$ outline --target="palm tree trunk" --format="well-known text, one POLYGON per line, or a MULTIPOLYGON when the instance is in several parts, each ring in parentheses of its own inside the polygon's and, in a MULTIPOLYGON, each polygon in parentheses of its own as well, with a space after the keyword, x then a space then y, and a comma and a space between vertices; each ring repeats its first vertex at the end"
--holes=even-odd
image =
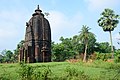
POLYGON ((114 58, 114 52, 112 40, 112 35, 111 31, 109 31, 110 35, 111 47, 112 59, 114 58))
POLYGON ((86 42, 85 46, 85 50, 84 55, 83 62, 86 62, 86 58, 87 50, 87 46, 88 44, 86 42))

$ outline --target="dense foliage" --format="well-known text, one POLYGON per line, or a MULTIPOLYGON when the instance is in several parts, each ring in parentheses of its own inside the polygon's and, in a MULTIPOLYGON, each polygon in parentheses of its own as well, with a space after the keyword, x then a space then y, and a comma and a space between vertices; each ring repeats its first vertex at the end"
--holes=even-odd
POLYGON ((109 43, 107 42, 103 42, 101 43, 96 43, 95 49, 97 49, 94 51, 101 53, 110 53, 111 51, 111 47, 109 43))
POLYGON ((12 51, 8 50, 3 50, 1 53, 1 57, 0 62, 13 62, 14 60, 14 56, 15 56, 12 51))
MULTIPOLYGON (((76 35, 71 38, 67 38, 61 37, 60 39, 60 43, 56 43, 52 42, 51 45, 52 43, 52 61, 63 61, 71 59, 81 59, 81 60, 83 59, 83 55, 85 47, 85 44, 81 42, 80 37, 79 39, 79 35, 76 35)), ((104 60, 104 61, 111 58, 110 56, 111 56, 110 52, 112 51, 110 51, 111 47, 110 44, 107 42, 103 42, 99 43, 97 42, 96 41, 95 35, 94 37, 93 35, 89 37, 88 41, 89 41, 88 45, 87 54, 87 60, 90 59, 97 60, 101 59, 99 60, 104 60)), ((9 62, 17 62, 18 60, 19 49, 21 45, 22 46, 23 45, 23 41, 21 41, 18 45, 16 49, 17 50, 13 50, 15 51, 13 52, 9 50, 3 50, 1 53, 0 58, 0 62, 4 62, 2 63, 6 62, 8 63, 9 62)), ((115 53, 115 60, 116 62, 120 62, 120 58, 119 57, 120 53, 119 50, 116 50, 115 53)))
POLYGON ((114 57, 115 55, 115 62, 120 62, 120 49, 118 49, 115 54, 114 57))
MULTIPOLYGON (((82 56, 85 50, 83 49, 85 49, 85 45, 80 38, 79 35, 76 35, 71 38, 65 38, 61 37, 60 40, 61 42, 60 43, 56 43, 56 45, 53 41, 52 46, 52 60, 55 61, 63 61, 67 59, 72 59, 70 58, 74 59, 81 58, 82 60, 83 56, 82 56)), ((88 45, 87 53, 89 54, 87 56, 93 53, 94 53, 95 49, 95 44, 96 40, 94 36, 93 35, 89 35, 89 37, 88 42, 89 40, 87 47, 88 45)))

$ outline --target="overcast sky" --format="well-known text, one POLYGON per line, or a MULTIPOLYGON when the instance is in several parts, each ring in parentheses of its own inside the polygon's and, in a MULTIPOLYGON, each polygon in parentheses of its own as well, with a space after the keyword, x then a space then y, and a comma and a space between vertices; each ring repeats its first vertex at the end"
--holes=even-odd
MULTIPOLYGON (((104 42, 109 41, 110 43, 109 34, 108 32, 104 32, 101 27, 98 26, 97 21, 100 17, 100 13, 106 8, 109 8, 114 10, 116 14, 119 14, 120 16, 120 0, 0 0, 0 51, 7 49, 14 50, 19 42, 25 38, 25 27, 26 29, 25 23, 31 18, 34 11, 37 7, 37 5, 40 5, 40 9, 44 12, 42 13, 48 12, 51 14, 46 18, 49 20, 51 28, 52 34, 52 41, 59 42, 59 38, 62 36, 66 38, 72 37, 74 35, 78 34, 82 27, 82 25, 88 25, 91 29, 90 31, 94 33, 96 36, 97 42, 104 42)), ((119 24, 112 33, 113 35, 113 44, 116 48, 120 48, 120 47, 117 43, 118 40, 116 39, 120 37, 118 33, 119 31, 120 33, 120 22, 119 24)))

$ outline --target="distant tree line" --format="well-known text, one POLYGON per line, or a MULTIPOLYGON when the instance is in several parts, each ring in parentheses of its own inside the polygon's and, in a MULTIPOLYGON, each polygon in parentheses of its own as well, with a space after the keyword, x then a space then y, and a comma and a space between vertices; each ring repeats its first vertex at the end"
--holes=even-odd
POLYGON ((7 63, 5 62, 9 63, 13 62, 11 63, 18 62, 19 48, 23 46, 24 40, 22 40, 17 44, 17 48, 13 51, 9 50, 6 50, 6 49, 1 52, 0 53, 0 62, 3 63, 7 63))
POLYGON ((1 63, 8 62, 6 63, 10 62, 14 62, 15 58, 15 56, 12 51, 8 50, 7 51, 6 49, 2 51, 0 55, 0 61, 1 63))
MULTIPOLYGON (((60 43, 56 43, 52 42, 51 45, 52 43, 52 61, 64 61, 68 59, 83 59, 85 47, 85 44, 82 43, 79 38, 79 35, 74 35, 72 38, 68 38, 60 37, 60 43)), ((87 52, 86 58, 88 59, 92 54, 97 52, 102 53, 110 53, 111 47, 109 43, 107 42, 102 42, 100 43, 96 42, 96 40, 95 36, 91 36, 89 39, 88 48, 86 54, 87 52)), ((8 62, 6 63, 13 62, 18 62, 19 49, 21 45, 22 46, 24 42, 23 39, 17 46, 17 47, 13 52, 9 50, 3 50, 1 53, 0 58, 0 62, 8 62)))
MULTIPOLYGON (((85 44, 81 43, 79 39, 79 37, 80 36, 76 35, 71 38, 65 38, 61 37, 60 40, 61 42, 60 43, 56 43, 52 42, 52 61, 64 61, 68 59, 79 59, 83 60, 84 58, 84 54, 85 50, 84 52, 85 48, 85 44)), ((87 53, 86 58, 87 59, 92 55, 96 53, 105 53, 103 54, 111 53, 111 47, 109 43, 107 42, 102 42, 100 43, 96 42, 96 38, 92 36, 92 37, 89 38, 88 48, 86 52, 87 53)))

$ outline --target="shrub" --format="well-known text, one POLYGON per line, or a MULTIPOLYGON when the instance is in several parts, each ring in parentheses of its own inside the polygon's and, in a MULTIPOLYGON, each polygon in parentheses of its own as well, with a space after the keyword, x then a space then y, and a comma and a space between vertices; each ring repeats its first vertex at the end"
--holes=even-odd
POLYGON ((106 61, 106 60, 111 58, 111 54, 109 53, 96 53, 96 60, 101 60, 106 61))
POLYGON ((48 66, 44 66, 44 69, 43 70, 36 68, 35 68, 32 66, 26 64, 22 62, 21 64, 20 62, 20 68, 18 72, 19 74, 20 79, 23 80, 49 80, 50 79, 51 71, 51 70, 48 66))
POLYGON ((23 63, 20 63, 19 75, 21 79, 22 80, 32 80, 33 71, 33 67, 22 62, 23 63))
POLYGON ((88 75, 85 75, 84 71, 79 71, 73 67, 69 67, 71 66, 68 67, 65 69, 66 77, 67 80, 89 80, 90 79, 88 75))
POLYGON ((46 68, 44 68, 42 74, 41 73, 42 77, 42 80, 49 80, 50 78, 49 77, 51 74, 52 73, 50 68, 48 67, 46 68))
POLYGON ((76 69, 74 68, 70 68, 70 66, 65 69, 65 70, 67 74, 67 76, 78 76, 78 73, 76 69))
POLYGON ((12 80, 10 79, 11 77, 11 76, 9 72, 7 72, 5 67, 1 68, 3 69, 4 73, 0 74, 0 80, 12 80))
POLYGON ((114 58, 115 62, 120 62, 120 50, 118 50, 115 52, 115 56, 114 54, 115 60, 114 58))
POLYGON ((41 78, 41 71, 39 69, 35 69, 32 76, 32 80, 40 80, 41 78))

